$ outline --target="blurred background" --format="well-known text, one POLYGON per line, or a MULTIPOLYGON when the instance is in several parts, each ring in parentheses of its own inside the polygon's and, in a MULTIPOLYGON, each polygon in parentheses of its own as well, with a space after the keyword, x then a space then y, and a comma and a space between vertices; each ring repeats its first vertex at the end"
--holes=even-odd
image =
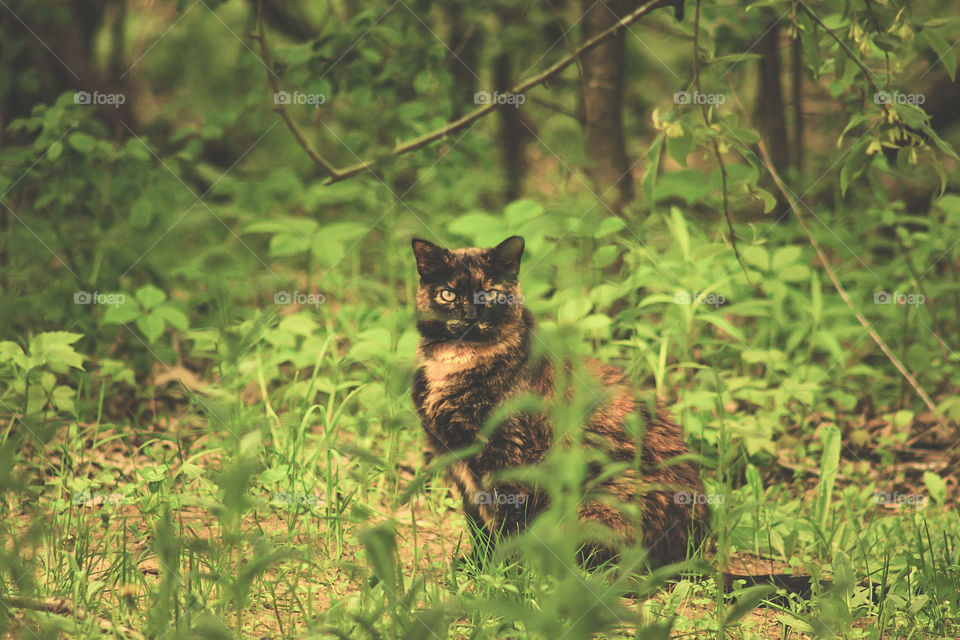
MULTIPOLYGON (((638 386, 659 393, 704 461, 706 483, 739 515, 720 525, 725 553, 747 550, 788 564, 856 557, 859 570, 919 571, 909 552, 949 557, 950 510, 923 538, 916 519, 878 519, 870 547, 864 515, 917 504, 956 507, 960 402, 960 196, 958 190, 960 3, 949 1, 724 2, 372 0, 366 2, 3 0, 0 6, 0 393, 5 595, 69 598, 75 623, 136 626, 147 615, 151 632, 202 628, 296 636, 311 616, 350 638, 363 625, 394 638, 427 624, 409 612, 424 607, 469 634, 553 633, 547 622, 585 638, 619 620, 586 608, 574 577, 542 571, 570 591, 502 576, 463 587, 478 598, 507 598, 511 606, 482 616, 448 572, 463 524, 439 476, 431 485, 421 475, 419 424, 408 395, 415 344, 411 235, 449 246, 491 246, 516 233, 527 240, 521 276, 525 299, 557 351, 574 348, 624 366, 638 386), (393 597, 426 575, 402 616, 393 597), (565 610, 551 622, 536 616, 530 599, 565 610), (269 535, 250 529, 260 515, 274 523, 269 535), (385 608, 357 617, 377 597, 385 608)), ((928 576, 945 605, 931 613, 908 598, 885 615, 944 634, 958 621, 954 558, 928 576)), ((8 606, 10 633, 49 632, 57 625, 8 606)), ((835 623, 884 614, 868 606, 835 623)))

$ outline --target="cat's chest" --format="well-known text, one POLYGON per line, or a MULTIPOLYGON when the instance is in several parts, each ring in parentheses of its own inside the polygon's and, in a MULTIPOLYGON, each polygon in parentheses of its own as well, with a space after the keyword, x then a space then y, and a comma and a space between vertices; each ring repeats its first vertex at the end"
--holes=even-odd
POLYGON ((496 375, 498 357, 502 357, 502 351, 495 346, 444 345, 442 349, 434 349, 420 359, 417 384, 414 393, 415 399, 425 417, 431 421, 441 420, 445 421, 455 417, 463 419, 476 418, 501 400, 502 390, 500 376, 496 375))

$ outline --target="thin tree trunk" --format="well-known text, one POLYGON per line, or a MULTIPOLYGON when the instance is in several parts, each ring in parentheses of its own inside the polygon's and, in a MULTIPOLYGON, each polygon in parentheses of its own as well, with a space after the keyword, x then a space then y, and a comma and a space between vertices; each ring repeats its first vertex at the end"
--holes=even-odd
POLYGON ((798 36, 793 40, 792 49, 793 134, 793 159, 794 167, 799 171, 803 170, 805 155, 804 126, 803 117, 803 90, 804 56, 801 40, 798 36))
POLYGON ((758 42, 757 50, 761 54, 759 92, 756 104, 756 121, 770 154, 774 166, 778 173, 784 173, 789 163, 785 109, 781 80, 781 61, 779 49, 780 28, 775 16, 768 12, 769 20, 764 28, 766 32, 758 42))
MULTIPOLYGON (((757 52, 763 56, 760 62, 758 90, 755 111, 755 121, 759 132, 771 157, 772 162, 778 174, 785 175, 789 164, 788 133, 785 114, 785 105, 781 80, 782 67, 779 46, 780 30, 776 15, 768 10, 765 14, 766 21, 762 28, 765 32, 758 42, 757 52)), ((786 220, 789 212, 789 203, 777 192, 777 203, 774 213, 776 220, 786 220)))
MULTIPOLYGON (((505 176, 505 187, 504 196, 506 201, 510 202, 519 198, 521 193, 523 180, 527 169, 524 151, 525 144, 529 136, 529 131, 523 123, 519 108, 511 105, 499 110, 500 128, 500 148, 505 176)), ((509 53, 503 53, 496 58, 494 72, 496 89, 502 92, 508 90, 512 85, 511 61, 509 53)))
MULTIPOLYGON (((619 212, 633 197, 633 185, 629 159, 626 153, 623 128, 623 105, 626 59, 625 54, 625 31, 621 31, 583 56, 581 82, 587 151, 592 163, 590 174, 598 195, 602 197, 614 211, 619 212)), ((592 37, 613 25, 618 18, 611 9, 620 14, 622 2, 596 2, 592 0, 582 0, 584 15, 582 22, 584 39, 592 37)))

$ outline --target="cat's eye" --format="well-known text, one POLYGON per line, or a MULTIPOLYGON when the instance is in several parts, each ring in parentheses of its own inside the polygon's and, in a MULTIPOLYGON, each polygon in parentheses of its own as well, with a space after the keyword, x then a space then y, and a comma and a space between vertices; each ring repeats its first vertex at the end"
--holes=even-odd
POLYGON ((489 307, 493 304, 499 302, 504 295, 500 290, 496 289, 490 289, 484 293, 484 299, 483 301, 486 306, 489 307))
POLYGON ((439 292, 438 296, 441 301, 446 302, 452 302, 457 298, 456 293, 448 289, 444 289, 439 292))

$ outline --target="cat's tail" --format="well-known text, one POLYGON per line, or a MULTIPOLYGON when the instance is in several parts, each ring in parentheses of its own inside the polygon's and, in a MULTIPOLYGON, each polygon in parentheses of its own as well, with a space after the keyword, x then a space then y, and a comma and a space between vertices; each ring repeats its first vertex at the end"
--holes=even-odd
MULTIPOLYGON (((770 585, 779 589, 783 589, 789 594, 795 594, 804 599, 811 599, 814 579, 810 576, 801 576, 789 574, 778 574, 774 573, 749 575, 723 572, 725 590, 731 589, 736 581, 743 581, 746 587, 762 585, 770 585)), ((867 580, 863 580, 858 583, 859 586, 871 589, 871 598, 874 603, 878 603, 886 595, 887 587, 867 580)), ((828 588, 834 583, 830 580, 819 580, 820 587, 828 588)))

